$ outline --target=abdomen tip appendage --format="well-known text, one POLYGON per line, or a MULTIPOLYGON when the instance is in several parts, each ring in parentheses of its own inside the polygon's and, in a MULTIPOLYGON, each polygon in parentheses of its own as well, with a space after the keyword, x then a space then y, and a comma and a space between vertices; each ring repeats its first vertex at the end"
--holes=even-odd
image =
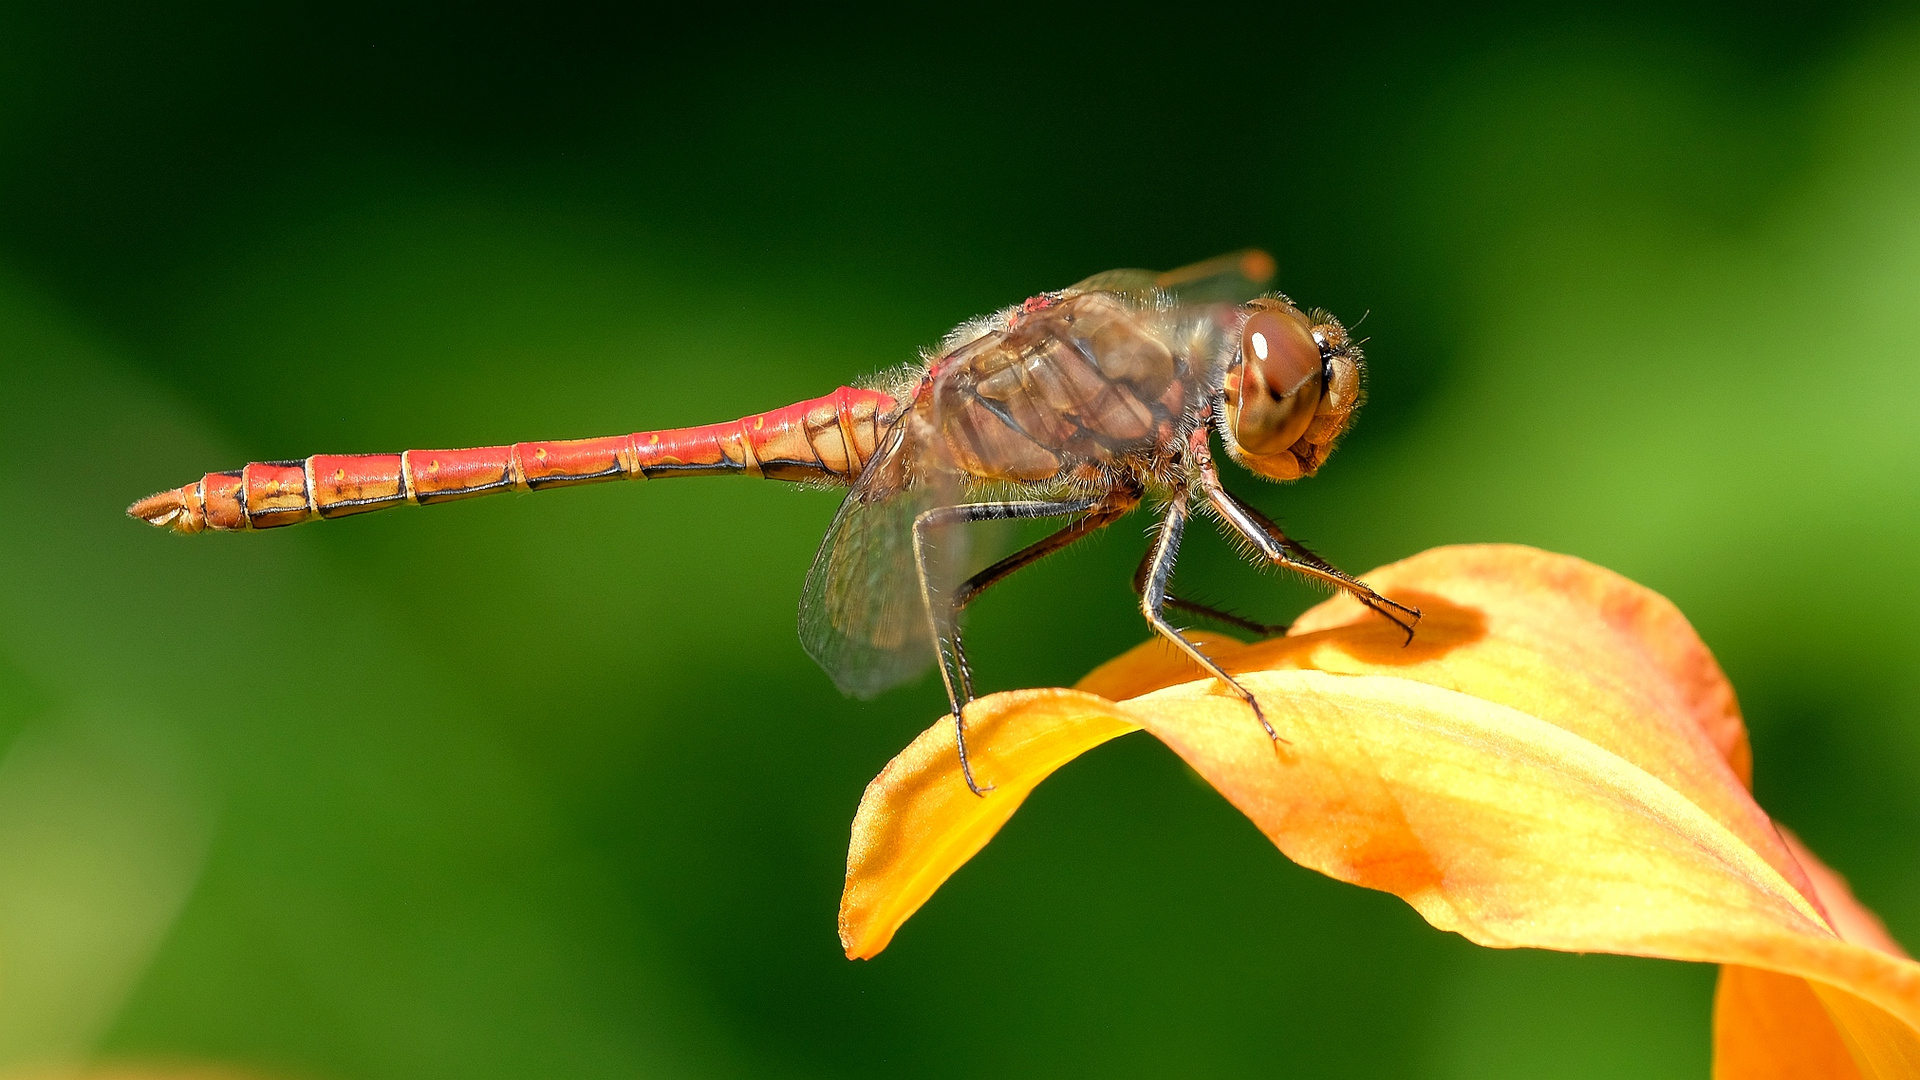
POLYGON ((201 531, 205 523, 193 511, 184 489, 174 489, 151 495, 132 504, 127 511, 129 516, 143 520, 156 527, 183 534, 201 531))

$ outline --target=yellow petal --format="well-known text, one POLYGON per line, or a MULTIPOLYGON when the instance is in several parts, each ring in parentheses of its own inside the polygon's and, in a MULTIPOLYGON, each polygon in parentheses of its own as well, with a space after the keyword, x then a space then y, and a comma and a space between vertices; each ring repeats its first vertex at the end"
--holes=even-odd
MULTIPOLYGON (((1191 659, 1162 639, 1154 638, 1103 664, 1076 683, 1076 689, 1117 701, 1139 696, 1168 686, 1192 681, 1199 673, 1191 659)), ((1210 657, 1225 666, 1232 667, 1249 646, 1223 635, 1194 630, 1186 635, 1210 657)))
POLYGON ((950 717, 935 724, 898 755, 868 787, 855 820, 839 920, 842 945, 850 958, 869 958, 884 949, 897 929, 957 868, 973 856, 1011 816, 1034 786, 1062 765, 1099 744, 1137 728, 1109 709, 1105 699, 1069 690, 1029 690, 993 695, 969 706, 968 743, 979 781, 994 788, 985 798, 973 795, 963 781, 950 717))
POLYGON ((1175 749, 1296 861, 1346 881, 1400 894, 1431 922, 1483 944, 1626 953, 1731 964, 1719 1006, 1719 1076, 1765 1076, 1753 1062, 1795 1060, 1803 1070, 1834 1069, 1836 1041, 1862 1077, 1920 1076, 1920 967, 1889 950, 1890 941, 1809 854, 1799 858, 1746 793, 1746 741, 1730 688, 1683 618, 1659 596, 1584 562, 1517 547, 1444 548, 1367 575, 1376 588, 1426 611, 1416 643, 1405 648, 1392 630, 1343 599, 1314 609, 1287 639, 1213 651, 1257 696, 1288 742, 1267 741, 1244 706, 1207 680, 1164 685, 1181 676, 1164 651, 1141 649, 1089 677, 1086 684, 1115 694, 1165 686, 1119 704, 1088 693, 1043 690, 982 700, 977 771, 1006 788, 981 801, 966 793, 952 762, 950 729, 938 724, 870 787, 857 824, 841 927, 850 955, 872 956, 930 892, 1003 823, 1029 789, 1072 755, 1140 724, 1175 749))
MULTIPOLYGON (((1072 758, 1137 727, 1109 708, 1110 698, 1136 695, 1193 676, 1191 660, 1157 639, 1097 668, 1078 684, 1085 693, 1058 689, 1022 691, 991 696, 968 706, 968 740, 980 782, 994 787, 988 798, 975 797, 963 782, 950 715, 923 733, 869 784, 852 828, 847 881, 840 912, 840 938, 849 958, 869 958, 884 949, 897 929, 1008 820, 1034 786, 1072 758)), ((1191 636, 1218 657, 1244 646, 1225 636, 1197 633, 1191 636)))

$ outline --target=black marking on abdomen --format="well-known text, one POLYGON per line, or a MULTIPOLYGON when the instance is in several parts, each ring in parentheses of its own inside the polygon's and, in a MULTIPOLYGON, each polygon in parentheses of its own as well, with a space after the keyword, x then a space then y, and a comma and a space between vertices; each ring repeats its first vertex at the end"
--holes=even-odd
POLYGON ((439 490, 429 494, 415 492, 415 501, 421 505, 428 505, 435 502, 461 498, 513 487, 513 479, 509 476, 497 481, 465 488, 439 490))
POLYGON ((563 486, 625 475, 624 470, 617 464, 610 468, 587 474, 552 474, 544 475, 537 480, 530 478, 526 479, 528 488, 536 491, 549 486, 563 486))
POLYGON ((338 500, 316 509, 318 516, 324 520, 339 516, 349 516, 351 512, 378 509, 388 506, 404 504, 407 500, 404 494, 374 497, 345 500, 338 500))
POLYGON ((640 470, 644 476, 651 477, 656 473, 665 474, 704 472, 745 472, 746 466, 742 463, 728 459, 715 463, 660 463, 643 466, 640 470))

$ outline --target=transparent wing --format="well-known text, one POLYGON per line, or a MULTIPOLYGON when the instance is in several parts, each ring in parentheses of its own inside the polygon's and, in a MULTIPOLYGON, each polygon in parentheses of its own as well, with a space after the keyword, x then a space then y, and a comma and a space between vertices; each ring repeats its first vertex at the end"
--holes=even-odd
MULTIPOLYGON (((944 473, 905 478, 913 447, 906 442, 911 416, 898 423, 880 453, 870 462, 838 511, 809 570, 800 606, 799 629, 803 646, 845 694, 868 698, 919 675, 934 659, 933 643, 914 552, 914 521, 923 511, 956 501, 957 484, 944 481, 944 473)), ((937 596, 944 595, 964 561, 964 529, 940 529, 929 546, 929 569, 937 596)))
POLYGON ((1155 291, 1166 292, 1182 305, 1245 301, 1259 295, 1275 272, 1275 261, 1265 252, 1255 248, 1219 256, 1175 270, 1162 272, 1133 269, 1113 270, 1094 275, 1071 287, 1072 292, 1107 291, 1143 297, 1155 291))

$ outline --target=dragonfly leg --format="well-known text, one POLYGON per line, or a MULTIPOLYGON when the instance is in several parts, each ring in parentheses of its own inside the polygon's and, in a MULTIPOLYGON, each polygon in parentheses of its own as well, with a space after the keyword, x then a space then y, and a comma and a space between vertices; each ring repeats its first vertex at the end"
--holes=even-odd
MULTIPOLYGON (((1138 493, 1119 501, 1110 501, 1089 511, 1084 517, 985 568, 960 585, 950 599, 951 610, 957 615, 989 588, 1021 569, 1090 535, 1130 512, 1138 504, 1138 493)), ((951 647, 954 653, 962 703, 970 703, 974 697, 970 664, 966 657, 961 637, 956 626, 951 635, 951 647)))
POLYGON ((1265 717, 1258 700, 1164 617, 1164 609, 1169 605, 1168 588, 1189 514, 1187 493, 1181 489, 1169 503, 1147 558, 1145 579, 1141 590, 1141 610, 1155 632, 1178 648, 1197 664, 1248 704, 1263 729, 1276 742, 1283 741, 1265 717))
POLYGON ((1202 491, 1227 525, 1254 545, 1259 552, 1270 561, 1324 582, 1349 593, 1368 607, 1400 628, 1406 634, 1406 643, 1410 644, 1421 614, 1418 610, 1398 603, 1381 595, 1357 579, 1339 570, 1298 542, 1286 536, 1277 524, 1224 489, 1216 476, 1203 474, 1200 482, 1202 491))
POLYGON ((1017 571, 1086 537, 1114 522, 1134 508, 1138 500, 1130 499, 1122 504, 1097 507, 1075 522, 1017 552, 1013 553, 974 575, 956 589, 952 599, 952 606, 956 611, 962 610, 986 590, 1017 571))
POLYGON ((967 666, 956 617, 959 610, 988 587, 1018 569, 1086 535, 1092 528, 1076 533, 1075 528, 1101 515, 1092 512, 1105 509, 1110 501, 1104 497, 1054 501, 1032 500, 971 503, 935 508, 921 513, 914 521, 914 551, 923 600, 954 719, 958 752, 964 777, 971 792, 982 796, 993 787, 979 785, 973 776, 965 738, 964 707, 973 699, 971 674, 967 666), (929 567, 929 544, 932 533, 940 528, 972 522, 1082 515, 1090 516, 980 572, 951 593, 939 592, 929 567))
MULTIPOLYGON (((1288 628, 1286 624, 1266 624, 1205 604, 1180 598, 1169 593, 1164 600, 1164 606, 1244 630, 1261 637, 1282 635, 1288 628)), ((1132 587, 1135 594, 1144 594, 1154 552, 1150 549, 1142 557, 1133 575, 1132 587)))

